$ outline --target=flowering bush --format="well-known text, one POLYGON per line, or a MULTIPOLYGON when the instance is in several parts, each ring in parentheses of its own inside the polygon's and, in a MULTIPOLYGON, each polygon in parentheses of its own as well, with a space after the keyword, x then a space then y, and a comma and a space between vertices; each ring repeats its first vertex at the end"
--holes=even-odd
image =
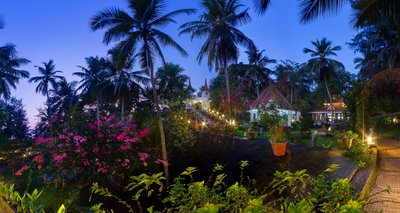
MULTIPOLYGON (((122 178, 126 177, 136 166, 147 166, 151 155, 141 150, 145 149, 141 140, 148 135, 150 130, 147 128, 140 130, 130 117, 124 121, 117 120, 114 115, 109 117, 102 117, 101 119, 91 123, 84 123, 80 129, 71 129, 66 125, 60 132, 53 135, 53 137, 45 137, 41 136, 36 138, 35 145, 38 154, 33 158, 30 167, 40 170, 44 170, 49 179, 53 181, 64 181, 72 178, 91 177, 99 175, 110 175, 122 178)), ((30 168, 24 165, 16 174, 21 175, 23 171, 30 168)))

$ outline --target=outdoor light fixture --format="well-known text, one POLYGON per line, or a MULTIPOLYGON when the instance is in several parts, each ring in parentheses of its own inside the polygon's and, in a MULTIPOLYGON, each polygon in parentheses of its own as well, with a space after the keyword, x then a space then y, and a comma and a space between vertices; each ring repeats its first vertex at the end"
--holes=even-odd
POLYGON ((369 146, 376 146, 377 144, 377 135, 373 130, 371 127, 368 132, 366 134, 366 141, 369 146))

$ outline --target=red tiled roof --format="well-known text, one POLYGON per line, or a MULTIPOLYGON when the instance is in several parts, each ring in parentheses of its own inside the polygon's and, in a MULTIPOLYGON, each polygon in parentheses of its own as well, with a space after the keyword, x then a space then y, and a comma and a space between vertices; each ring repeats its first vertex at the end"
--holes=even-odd
POLYGON ((290 103, 275 86, 271 84, 261 92, 260 96, 250 105, 250 109, 253 109, 259 107, 260 105, 264 105, 269 104, 271 100, 274 104, 277 104, 280 109, 293 110, 294 110, 293 106, 290 103))

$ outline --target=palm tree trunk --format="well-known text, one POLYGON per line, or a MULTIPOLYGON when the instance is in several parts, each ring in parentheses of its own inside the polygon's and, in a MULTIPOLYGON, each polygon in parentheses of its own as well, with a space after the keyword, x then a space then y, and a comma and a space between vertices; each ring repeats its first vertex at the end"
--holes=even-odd
POLYGON ((124 99, 125 98, 121 97, 121 117, 123 120, 124 116, 124 99))
POLYGON ((48 107, 47 111, 48 109, 49 128, 50 129, 52 125, 52 118, 51 109, 50 102, 49 93, 47 90, 46 94, 47 98, 47 109, 48 107))
MULTIPOLYGON (((329 89, 325 75, 324 76, 324 81, 327 92, 329 99, 330 103, 330 107, 332 107, 332 99, 329 89)), ((331 114, 333 120, 333 108, 331 114)))
POLYGON ((227 62, 225 58, 223 63, 224 65, 224 70, 226 86, 227 99, 228 107, 228 114, 231 115, 231 109, 230 111, 231 102, 230 104, 231 99, 230 92, 230 84, 228 71, 227 62))
POLYGON ((164 163, 164 175, 166 179, 166 184, 168 188, 169 185, 169 174, 168 161, 166 143, 164 130, 159 103, 160 103, 159 98, 157 93, 156 84, 154 76, 154 71, 152 66, 149 61, 151 57, 148 51, 146 51, 147 64, 147 68, 150 74, 150 78, 152 86, 154 101, 155 106, 156 108, 157 116, 157 120, 160 133, 161 146, 162 150, 162 156, 164 163))
POLYGON ((97 121, 100 120, 100 102, 98 97, 95 99, 97 99, 96 102, 96 119, 97 121))

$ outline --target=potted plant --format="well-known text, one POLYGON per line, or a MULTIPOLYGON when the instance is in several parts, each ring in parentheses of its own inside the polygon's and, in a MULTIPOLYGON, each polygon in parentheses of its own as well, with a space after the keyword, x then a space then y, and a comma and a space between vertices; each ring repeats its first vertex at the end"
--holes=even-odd
POLYGON ((352 145, 353 140, 354 140, 358 138, 358 134, 355 133, 349 130, 350 131, 345 131, 339 134, 339 138, 341 141, 344 147, 350 148, 352 145))
POLYGON ((285 156, 286 152, 287 141, 285 140, 285 136, 284 127, 282 123, 278 123, 276 124, 271 126, 268 131, 271 145, 272 145, 273 152, 276 157, 280 157, 285 156))
POLYGON ((250 140, 254 139, 255 133, 257 130, 257 123, 255 121, 251 121, 248 126, 247 131, 247 138, 250 140))

